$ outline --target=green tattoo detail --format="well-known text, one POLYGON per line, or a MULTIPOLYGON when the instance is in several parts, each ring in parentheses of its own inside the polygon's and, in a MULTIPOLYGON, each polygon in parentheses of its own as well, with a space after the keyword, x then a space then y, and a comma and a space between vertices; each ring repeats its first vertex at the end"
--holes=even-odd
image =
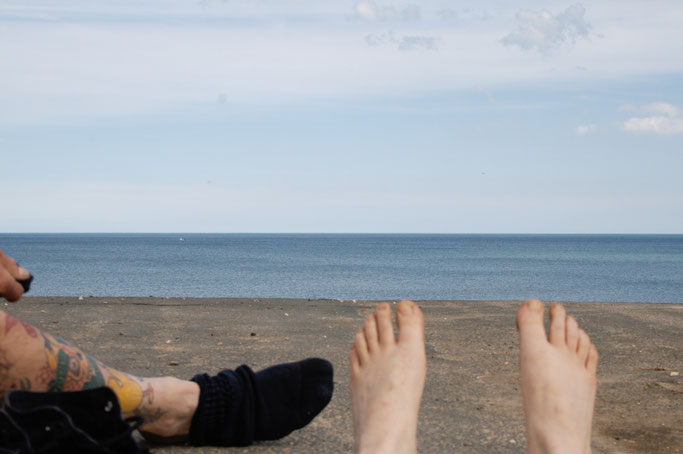
POLYGON ((84 354, 90 366, 91 376, 90 380, 83 385, 83 389, 91 389, 99 387, 105 386, 105 380, 99 366, 95 360, 87 354, 84 354))

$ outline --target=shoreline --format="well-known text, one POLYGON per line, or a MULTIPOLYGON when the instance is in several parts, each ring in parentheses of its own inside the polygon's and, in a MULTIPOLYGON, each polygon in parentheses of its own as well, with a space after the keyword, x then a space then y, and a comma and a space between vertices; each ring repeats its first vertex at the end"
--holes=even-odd
MULTIPOLYGON (((171 375, 186 379, 200 372, 213 373, 245 363, 257 370, 272 364, 316 356, 329 359, 335 366, 335 391, 332 402, 309 426, 283 439, 243 448, 152 447, 154 453, 346 453, 352 451, 352 432, 348 386, 347 354, 355 331, 377 302, 329 299, 247 298, 102 297, 28 297, 17 303, 7 303, 4 310, 73 343, 109 365, 140 376, 171 375)), ((421 452, 522 453, 525 443, 522 408, 517 372, 518 350, 515 316, 519 301, 464 301, 432 300, 418 302, 425 314, 428 367, 428 377, 421 408, 419 443, 421 452)), ((680 453, 683 448, 683 390, 680 337, 683 324, 683 303, 609 303, 571 302, 564 303, 599 349, 598 388, 593 434, 593 452, 680 453)))
MULTIPOLYGON (((229 302, 234 301, 252 301, 256 300, 264 302, 271 301, 309 301, 351 303, 362 302, 367 303, 396 302, 406 298, 362 299, 352 299, 321 297, 310 298, 304 297, 221 296, 212 297, 178 296, 138 295, 110 296, 101 295, 30 295, 22 297, 22 300, 30 298, 36 300, 47 299, 84 300, 105 300, 109 301, 150 299, 163 300, 182 300, 213 301, 217 300, 229 302)), ((683 301, 616 301, 586 300, 541 300, 545 303, 578 304, 624 304, 629 305, 633 304, 654 305, 660 304, 667 305, 683 305, 683 301)), ((426 303, 433 302, 466 303, 515 303, 520 304, 528 299, 537 297, 531 296, 524 299, 412 299, 413 301, 426 303)))

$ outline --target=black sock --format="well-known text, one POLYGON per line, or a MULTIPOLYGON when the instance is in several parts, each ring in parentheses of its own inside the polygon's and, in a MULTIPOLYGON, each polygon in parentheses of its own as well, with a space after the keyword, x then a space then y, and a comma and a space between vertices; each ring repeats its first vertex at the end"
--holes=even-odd
POLYGON ((192 420, 190 432, 190 443, 195 445, 246 446, 256 441, 278 439, 308 424, 330 401, 333 389, 333 369, 331 363, 323 359, 311 358, 299 362, 276 365, 255 373, 247 366, 240 366, 235 371, 225 370, 213 377, 201 373, 191 379, 200 385, 199 403, 192 420))

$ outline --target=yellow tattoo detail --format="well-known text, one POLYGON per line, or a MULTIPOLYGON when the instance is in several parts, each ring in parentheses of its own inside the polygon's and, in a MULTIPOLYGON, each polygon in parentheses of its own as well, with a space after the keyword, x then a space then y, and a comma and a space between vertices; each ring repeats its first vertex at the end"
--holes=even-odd
POLYGON ((146 390, 142 390, 142 384, 128 375, 112 369, 108 369, 107 386, 113 390, 117 396, 123 413, 135 413, 141 411, 144 405, 151 405, 154 397, 152 387, 148 386, 146 390))

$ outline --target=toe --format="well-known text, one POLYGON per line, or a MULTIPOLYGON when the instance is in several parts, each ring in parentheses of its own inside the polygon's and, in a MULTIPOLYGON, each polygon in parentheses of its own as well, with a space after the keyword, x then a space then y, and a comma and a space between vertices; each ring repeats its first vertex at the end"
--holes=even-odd
POLYGON ((363 329, 359 329, 355 335, 353 349, 356 353, 360 364, 363 364, 367 362, 369 357, 369 353, 367 345, 366 336, 363 329))
POLYGON ((578 356, 581 361, 585 363, 587 359, 590 349, 591 345, 589 337, 585 331, 579 328, 579 336, 577 352, 578 356))
POLYGON ((386 303, 381 303, 376 310, 376 314, 379 336, 379 341, 381 345, 391 345, 395 343, 393 328, 391 317, 391 307, 386 303))
POLYGON ((571 316, 567 316, 565 322, 565 334, 567 347, 571 352, 575 352, 578 350, 579 334, 579 329, 578 324, 575 318, 571 316))
POLYGON ((596 347, 593 345, 591 345, 587 360, 586 361, 586 368, 591 374, 595 375, 597 370, 598 358, 598 353, 596 347))
POLYGON ((541 342, 547 340, 543 323, 544 311, 543 303, 535 299, 525 301, 520 307, 517 314, 517 326, 519 333, 521 343, 524 344, 541 342))
POLYGON ((560 304, 552 304, 550 308, 550 328, 549 341, 554 345, 560 347, 566 346, 566 331, 565 327, 566 323, 566 313, 564 307, 560 304))
POLYGON ((379 337, 377 325, 377 320, 374 313, 367 316, 365 320, 365 325, 364 329, 367 347, 369 352, 375 352, 378 348, 379 337))
POLYGON ((397 306, 396 316, 399 333, 399 343, 420 341, 424 339, 424 317, 421 310, 414 302, 405 300, 399 302, 397 306))

